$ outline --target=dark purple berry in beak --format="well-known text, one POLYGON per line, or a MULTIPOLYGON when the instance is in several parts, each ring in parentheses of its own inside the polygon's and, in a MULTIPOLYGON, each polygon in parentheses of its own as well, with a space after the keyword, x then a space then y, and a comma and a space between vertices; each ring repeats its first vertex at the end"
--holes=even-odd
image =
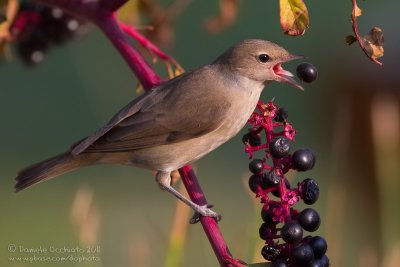
POLYGON ((296 72, 297 75, 300 80, 306 83, 310 83, 317 79, 318 75, 317 69, 312 64, 308 63, 302 63, 297 67, 296 72))

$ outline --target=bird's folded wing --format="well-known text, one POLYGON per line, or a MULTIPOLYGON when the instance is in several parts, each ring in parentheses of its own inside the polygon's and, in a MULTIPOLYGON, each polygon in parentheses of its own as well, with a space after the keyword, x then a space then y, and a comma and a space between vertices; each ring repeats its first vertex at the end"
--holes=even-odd
MULTIPOLYGON (((111 119, 109 123, 100 129, 91 136, 85 139, 72 148, 72 154, 78 154, 84 152, 118 152, 134 150, 178 142, 203 135, 213 131, 221 125, 227 116, 227 110, 230 105, 220 94, 215 94, 211 88, 196 88, 194 90, 185 86, 190 85, 190 81, 178 81, 181 86, 177 86, 172 83, 168 86, 159 87, 137 99, 130 103, 111 119)), ((213 85, 206 82, 209 87, 213 85)))

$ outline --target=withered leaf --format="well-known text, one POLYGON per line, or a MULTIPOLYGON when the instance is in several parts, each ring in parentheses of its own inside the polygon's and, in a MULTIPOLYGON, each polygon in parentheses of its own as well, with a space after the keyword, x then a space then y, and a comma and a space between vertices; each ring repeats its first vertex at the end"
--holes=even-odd
POLYGON ((383 49, 384 39, 383 32, 380 28, 376 27, 374 27, 370 30, 369 34, 366 35, 361 38, 366 51, 369 55, 370 56, 375 59, 383 56, 384 54, 384 47, 383 49))
POLYGON ((350 45, 357 41, 357 38, 356 37, 352 35, 347 35, 345 39, 347 44, 350 45))
POLYGON ((280 0, 280 20, 281 26, 285 34, 296 36, 294 35, 302 35, 309 26, 309 16, 307 8, 303 0, 280 0))

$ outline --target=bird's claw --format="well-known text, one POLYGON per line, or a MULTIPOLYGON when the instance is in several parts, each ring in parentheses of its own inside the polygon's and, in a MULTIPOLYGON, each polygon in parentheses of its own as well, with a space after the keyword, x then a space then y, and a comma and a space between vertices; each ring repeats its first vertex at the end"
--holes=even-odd
POLYGON ((195 212, 190 220, 190 224, 195 224, 199 222, 202 215, 203 216, 210 217, 214 218, 217 222, 221 220, 221 215, 217 213, 210 209, 214 206, 209 204, 207 205, 199 206, 198 209, 195 210, 195 212))

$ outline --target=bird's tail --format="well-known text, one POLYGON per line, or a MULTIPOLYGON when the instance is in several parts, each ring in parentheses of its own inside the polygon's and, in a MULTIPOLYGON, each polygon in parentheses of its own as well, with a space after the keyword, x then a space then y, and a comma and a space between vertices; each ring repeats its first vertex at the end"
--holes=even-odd
POLYGON ((46 160, 27 167, 21 170, 15 178, 17 182, 15 186, 15 191, 17 192, 37 183, 45 181, 80 167, 82 167, 93 163, 93 161, 88 155, 82 154, 74 156, 68 150, 68 152, 58 155, 46 160))

